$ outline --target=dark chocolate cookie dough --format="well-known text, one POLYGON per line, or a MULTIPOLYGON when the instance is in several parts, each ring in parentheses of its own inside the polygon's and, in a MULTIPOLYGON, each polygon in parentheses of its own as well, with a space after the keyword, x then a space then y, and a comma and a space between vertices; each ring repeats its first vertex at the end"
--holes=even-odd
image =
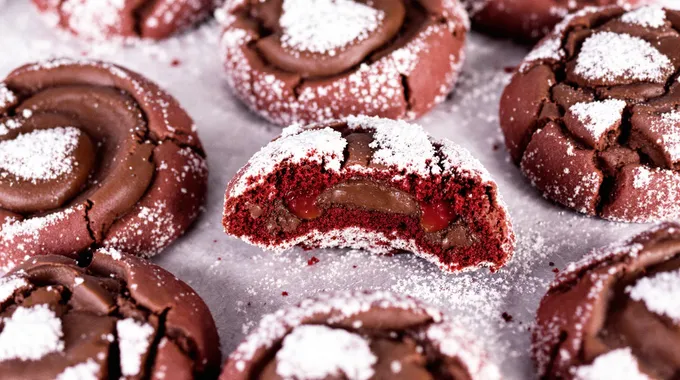
POLYGON ((45 0, 32 0, 38 10, 43 13, 49 24, 61 28, 86 39, 99 40, 140 38, 156 40, 164 39, 189 28, 204 20, 219 2, 215 0, 99 0, 65 0, 61 1, 45 0))
POLYGON ((550 32, 556 24, 562 20, 568 14, 588 7, 613 5, 628 6, 634 6, 655 1, 653 0, 462 0, 469 13, 475 28, 500 37, 507 37, 526 42, 536 41, 550 32))
POLYGON ((541 378, 589 380, 610 379, 676 379, 680 369, 679 355, 680 351, 680 312, 678 297, 680 286, 680 223, 667 223, 635 237, 628 242, 599 249, 579 262, 571 265, 559 276, 543 299, 537 313, 537 325, 533 337, 533 354, 541 378))
POLYGON ((61 256, 42 256, 31 259, 0 279, 0 377, 8 379, 155 379, 181 379, 210 378, 218 375, 220 356, 216 327, 207 307, 198 295, 187 285, 160 267, 110 249, 94 252, 90 263, 80 262, 61 256))
POLYGON ((236 94, 247 106, 273 123, 287 125, 297 122, 306 123, 359 114, 396 118, 414 118, 423 114, 445 98, 455 83, 463 61, 463 48, 467 31, 467 16, 457 0, 233 0, 228 0, 218 14, 225 26, 222 43, 227 79, 236 94))
POLYGON ((230 356, 223 371, 221 380, 339 380, 343 379, 366 380, 388 379, 397 380, 425 380, 440 379, 463 380, 500 380, 498 369, 488 362, 485 354, 465 331, 439 312, 412 299, 384 292, 367 293, 355 292, 322 296, 299 305, 264 317, 260 324, 230 356))
POLYGON ((642 222, 680 218, 680 175, 677 171, 680 163, 680 85, 677 72, 680 67, 680 12, 656 6, 645 6, 629 12, 617 7, 584 10, 567 18, 528 55, 502 96, 500 112, 501 126, 512 158, 536 187, 548 198, 583 213, 617 221, 642 222))
POLYGON ((120 67, 106 63, 63 60, 28 65, 14 71, 0 85, 0 268, 10 269, 27 255, 44 254, 61 254, 75 256, 92 247, 104 246, 148 256, 159 252, 185 231, 198 215, 206 192, 207 172, 204 155, 192 121, 174 99, 154 84, 137 74, 120 67))

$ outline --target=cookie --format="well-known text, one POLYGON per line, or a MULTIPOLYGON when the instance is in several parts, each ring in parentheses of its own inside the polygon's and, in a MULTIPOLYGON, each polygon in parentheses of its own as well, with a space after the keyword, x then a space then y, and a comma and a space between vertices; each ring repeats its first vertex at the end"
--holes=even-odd
POLYGON ((496 185, 484 167, 465 150, 447 140, 434 140, 420 126, 401 121, 362 116, 303 127, 295 125, 284 130, 282 135, 254 155, 227 187, 223 224, 227 233, 268 250, 284 250, 296 245, 309 248, 348 247, 384 254, 400 250, 410 251, 437 264, 445 271, 459 271, 487 265, 494 271, 504 265, 513 253, 515 239, 507 211, 498 194, 496 185))
POLYGON ((411 120, 425 113, 444 99, 453 87, 463 62, 463 48, 468 27, 466 14, 457 0, 376 0, 372 1, 338 0, 229 0, 217 14, 225 26, 221 44, 228 82, 238 97, 251 109, 273 123, 284 126, 297 122, 304 124, 359 114, 411 120))
POLYGON ((202 300, 189 286, 158 266, 111 249, 94 252, 90 262, 78 262, 63 256, 42 256, 30 259, 0 280, 0 372, 3 378, 20 379, 189 379, 216 376, 219 370, 220 355, 217 332, 212 316, 202 300))
POLYGON ((348 379, 366 380, 375 379, 457 379, 486 380, 501 379, 497 368, 488 362, 485 354, 465 331, 439 312, 413 299, 384 292, 365 293, 361 292, 348 292, 323 296, 316 299, 304 301, 298 306, 265 316, 260 324, 230 356, 222 373, 221 380, 264 380, 295 379, 299 380, 348 379))
POLYGON ((680 65, 680 12, 652 5, 628 12, 618 7, 587 9, 567 18, 529 54, 503 93, 500 108, 500 119, 507 146, 512 158, 534 185, 549 199, 579 212, 621 222, 647 222, 680 218, 680 177, 678 173, 680 130, 680 84, 676 73, 680 65))
POLYGON ((462 0, 473 22, 475 28, 496 36, 512 38, 524 42, 535 42, 550 32, 556 24, 569 14, 588 7, 597 6, 617 5, 630 7, 648 3, 655 0, 462 0))
POLYGON ((198 216, 206 193, 207 169, 203 151, 192 120, 171 96, 138 74, 109 63, 62 59, 27 65, 12 72, 0 85, 0 268, 9 269, 28 255, 59 254, 75 257, 93 247, 111 247, 145 256, 154 255, 180 236, 198 216))
POLYGON ((120 1, 104 0, 66 0, 62 1, 40 0, 33 0, 35 7, 43 14, 50 25, 60 28, 80 37, 91 40, 138 39, 162 40, 196 25, 205 19, 215 9, 217 2, 213 0, 170 0, 150 1, 138 0, 134 1, 126 0, 120 1))
POLYGON ((680 286, 680 223, 666 223, 635 237, 623 244, 617 244, 597 250, 579 262, 572 264, 556 279, 543 299, 537 313, 537 326, 533 335, 533 355, 542 378, 551 378, 588 380, 605 379, 669 379, 677 377, 678 363, 676 359, 680 344, 677 331, 680 326, 680 316, 677 304, 677 290, 680 286))

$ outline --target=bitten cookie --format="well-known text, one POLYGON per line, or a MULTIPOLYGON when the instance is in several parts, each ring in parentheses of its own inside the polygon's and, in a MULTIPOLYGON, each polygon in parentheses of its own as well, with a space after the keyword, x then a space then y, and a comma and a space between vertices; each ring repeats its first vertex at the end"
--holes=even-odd
POLYGON ((383 292, 367 293, 355 292, 321 296, 317 299, 304 301, 298 306, 263 317, 260 324, 230 356, 221 376, 221 380, 275 380, 286 379, 307 380, 340 379, 370 380, 375 379, 412 380, 441 379, 464 380, 490 380, 501 379, 497 368, 488 362, 486 356, 471 337, 463 329, 451 322, 439 312, 412 299, 383 292))
POLYGON ((189 28, 204 20, 216 6, 217 0, 162 0, 156 1, 134 0, 65 0, 61 1, 45 0, 32 0, 36 7, 46 18, 49 24, 63 29, 85 39, 96 40, 124 39, 139 38, 157 40, 164 39, 189 28))
POLYGON ((547 198, 580 212, 616 221, 643 222, 680 218, 680 176, 677 171, 680 160, 680 89, 677 72, 680 65, 680 12, 665 9, 658 6, 646 6, 627 12, 617 6, 585 10, 567 18, 529 54, 505 90, 500 105, 501 126, 512 158, 531 181, 547 198))
POLYGON ((557 23, 570 13, 592 6, 605 6, 609 5, 634 6, 652 2, 656 0, 464 0, 462 1, 469 13, 475 28, 502 37, 508 37, 527 42, 536 41, 550 32, 557 23))
POLYGON ((680 366, 677 357, 680 348, 680 309, 678 305, 678 290, 680 286, 680 224, 668 223, 635 237, 623 245, 613 245, 596 251, 578 263, 572 264, 555 281, 541 303, 537 315, 537 325, 533 337, 533 353, 541 378, 590 380, 609 379, 676 379, 680 366))
POLYGON ((515 240, 508 214, 498 194, 496 185, 482 165, 465 150, 447 140, 434 140, 419 126, 404 122, 363 116, 305 127, 292 126, 284 130, 282 135, 253 156, 231 181, 226 192, 224 226, 227 233, 266 249, 283 250, 298 244, 306 248, 329 247, 350 247, 378 253, 388 253, 400 250, 410 251, 437 264, 445 271, 458 271, 488 265, 493 272, 504 265, 513 253, 515 240))
POLYGON ((61 59, 22 67, 10 74, 0 85, 0 268, 9 269, 28 255, 59 254, 74 256, 92 247, 105 246, 149 256, 159 252, 183 233, 198 216, 207 188, 207 166, 192 120, 171 96, 138 74, 107 63, 61 59))
POLYGON ((250 108, 271 122, 281 125, 316 122, 358 114, 411 119, 422 115, 444 99, 454 85, 463 62, 463 48, 467 31, 467 16, 457 0, 376 0, 372 1, 338 0, 228 0, 218 15, 225 25, 222 48, 228 82, 238 97, 250 108))
POLYGON ((30 259, 0 280, 0 373, 4 379, 182 379, 209 378, 218 374, 220 357, 217 332, 212 316, 201 298, 187 285, 160 267, 114 250, 101 250, 93 254, 91 262, 78 264, 72 259, 61 256, 42 256, 30 259))

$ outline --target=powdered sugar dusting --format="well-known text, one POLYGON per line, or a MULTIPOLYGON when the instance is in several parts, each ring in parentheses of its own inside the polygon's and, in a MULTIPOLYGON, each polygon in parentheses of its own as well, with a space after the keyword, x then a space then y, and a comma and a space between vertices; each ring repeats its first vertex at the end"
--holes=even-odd
POLYGON ((598 80, 613 81, 620 77, 625 80, 648 81, 661 84, 673 71, 673 66, 669 58, 660 52, 648 42, 640 38, 629 35, 609 32, 598 32, 586 39, 578 56, 575 69, 576 73, 589 80, 598 80))
POLYGON ((659 28, 664 26, 666 22, 666 11, 659 5, 647 5, 649 6, 644 6, 624 14, 621 18, 623 22, 651 28, 659 28))
POLYGON ((99 379, 100 365, 93 360, 89 359, 86 361, 78 364, 67 368, 61 373, 57 375, 56 380, 95 380, 99 379))
POLYGON ((278 375, 285 379, 292 378, 314 380, 322 380, 332 376, 343 376, 353 380, 369 380, 374 374, 373 365, 378 361, 370 349, 369 342, 360 336, 341 329, 334 329, 321 325, 304 325, 296 328, 284 338, 281 349, 276 354, 277 365, 276 370, 278 375))
POLYGON ((637 361, 630 348, 623 348, 614 350, 596 358, 594 362, 590 365, 578 367, 575 371, 575 376, 576 380, 607 380, 611 379, 624 380, 649 380, 649 378, 641 373, 638 366, 637 361))
POLYGON ((626 292, 630 295, 631 299, 644 302, 647 307, 647 309, 659 315, 665 315, 677 323, 680 322, 680 300, 677 296, 680 292, 680 270, 659 273, 651 277, 645 277, 640 279, 632 286, 626 287, 626 292))
POLYGON ((662 114, 660 121, 654 121, 649 127, 651 131, 661 135, 659 143, 663 145, 665 151, 669 156, 672 162, 680 161, 680 112, 675 110, 662 114))
POLYGON ((25 360, 39 360, 50 353, 61 352, 64 348, 62 322, 45 303, 28 308, 22 307, 17 307, 11 317, 3 319, 4 327, 0 335, 0 362, 14 359, 25 360))
POLYGON ((7 88, 5 84, 1 83, 0 84, 0 110, 9 106, 13 104, 17 101, 17 97, 16 96, 12 91, 7 88))
POLYGON ((10 299, 16 291, 24 287, 28 287, 29 283, 23 278, 15 275, 0 278, 0 304, 1 304, 10 299))
POLYGON ((79 129, 71 127, 60 127, 51 129, 37 130, 18 136, 14 139, 0 142, 0 170, 5 171, 4 177, 10 174, 18 178, 35 182, 39 180, 48 180, 55 179, 72 171, 74 162, 72 154, 76 148, 81 133, 79 129))
POLYGON ((90 39, 103 40, 108 36, 110 30, 114 30, 123 23, 122 15, 127 4, 125 0, 100 0, 96 1, 80 0, 64 0, 61 5, 61 11, 65 14, 68 21, 68 26, 82 36, 90 39))
POLYGON ((337 50, 346 46, 355 41, 360 41, 365 39, 380 26, 385 16, 383 11, 374 8, 368 5, 351 0, 283 0, 282 13, 279 23, 283 30, 281 41, 283 46, 294 50, 328 54, 332 56, 336 54, 337 50))
POLYGON ((122 259, 123 255, 120 251, 114 248, 100 248, 97 252, 105 254, 110 256, 115 260, 117 261, 122 259))
POLYGON ((595 141, 599 141, 605 133, 606 133, 616 124, 621 122, 623 112, 626 106, 626 101, 620 100, 608 99, 608 100, 585 103, 579 103, 575 104, 569 108, 569 112, 573 113, 583 125, 591 135, 595 141))
POLYGON ((117 321, 117 329, 121 356, 120 359, 122 374, 126 376, 135 376, 140 373, 142 365, 142 358, 147 352, 150 346, 152 337, 154 333, 154 329, 150 324, 138 322, 130 318, 117 321))

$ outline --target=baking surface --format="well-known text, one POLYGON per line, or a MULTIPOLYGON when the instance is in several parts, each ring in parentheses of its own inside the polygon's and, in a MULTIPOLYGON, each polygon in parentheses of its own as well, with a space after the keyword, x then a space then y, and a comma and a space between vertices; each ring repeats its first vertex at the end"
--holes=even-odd
POLYGON ((282 254, 271 254, 226 236, 222 231, 221 220, 224 191, 229 180, 251 155, 280 133, 280 128, 270 125, 247 110, 231 95, 223 76, 218 46, 220 27, 212 22, 179 37, 156 44, 144 43, 126 47, 99 43, 83 43, 48 27, 27 1, 0 0, 0 78, 22 64, 52 57, 96 58, 121 64, 154 80, 176 97, 194 119, 207 153, 210 172, 208 200, 203 215, 186 235, 153 260, 192 286, 204 299, 215 316, 225 358, 263 315, 324 291, 351 289, 382 289, 412 295, 442 309, 477 335, 507 379, 526 379, 534 377, 529 354, 530 328, 535 310, 556 270, 581 257, 592 248, 623 239, 646 228, 642 225, 617 224, 581 216, 544 200, 510 161, 503 145, 497 116, 499 95, 510 76, 508 69, 518 64, 528 48, 472 33, 469 40, 466 63, 459 84, 447 101, 417 122, 433 135, 450 139, 467 148, 484 164, 494 177, 511 214, 518 240, 515 256, 507 267, 493 275, 485 269, 462 274, 443 274, 433 265, 410 254, 402 254, 389 257, 375 256, 359 251, 337 250, 302 251, 298 249, 282 254))

